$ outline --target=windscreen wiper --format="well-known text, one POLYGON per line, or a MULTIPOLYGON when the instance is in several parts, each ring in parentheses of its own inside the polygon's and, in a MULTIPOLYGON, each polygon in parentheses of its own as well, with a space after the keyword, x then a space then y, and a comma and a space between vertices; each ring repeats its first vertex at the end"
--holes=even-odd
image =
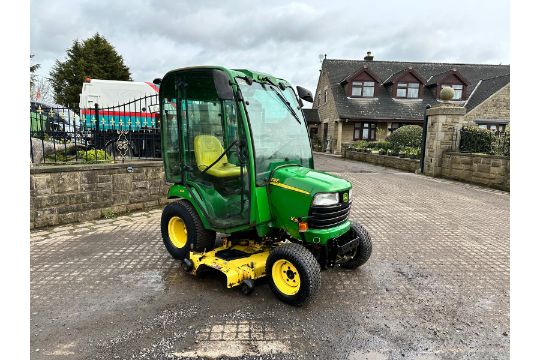
POLYGON ((283 95, 276 90, 275 89, 274 87, 270 86, 271 89, 277 94, 280 99, 286 106, 289 111, 294 117, 299 124, 303 124, 302 123, 298 116, 290 104, 283 95))

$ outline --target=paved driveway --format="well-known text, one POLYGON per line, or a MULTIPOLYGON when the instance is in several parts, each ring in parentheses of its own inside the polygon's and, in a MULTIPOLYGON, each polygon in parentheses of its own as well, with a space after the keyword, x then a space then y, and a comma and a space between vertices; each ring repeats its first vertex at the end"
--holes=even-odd
POLYGON ((178 358, 379 359, 509 359, 509 194, 445 180, 439 180, 319 155, 316 159, 317 168, 339 172, 354 185, 352 218, 364 224, 373 235, 374 251, 370 261, 357 271, 331 270, 323 272, 320 292, 311 304, 302 308, 287 306, 275 298, 264 281, 259 282, 253 294, 245 298, 237 289, 226 289, 223 277, 209 275, 197 278, 184 274, 162 247, 159 229, 160 210, 130 216, 31 232, 31 351, 33 359, 174 359, 178 358))

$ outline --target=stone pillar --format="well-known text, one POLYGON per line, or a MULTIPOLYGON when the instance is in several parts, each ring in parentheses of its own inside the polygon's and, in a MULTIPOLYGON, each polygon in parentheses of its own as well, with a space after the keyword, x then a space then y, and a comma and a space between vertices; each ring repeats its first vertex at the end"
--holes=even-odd
POLYGON ((336 144, 336 148, 334 149, 334 153, 337 154, 341 154, 342 133, 342 121, 338 120, 337 125, 337 132, 336 137, 337 141, 336 144))
POLYGON ((428 121, 426 137, 426 145, 424 163, 424 174, 428 176, 437 177, 441 177, 443 154, 447 151, 457 150, 459 143, 459 131, 466 122, 464 116, 466 112, 465 108, 451 103, 442 103, 427 110, 428 121))

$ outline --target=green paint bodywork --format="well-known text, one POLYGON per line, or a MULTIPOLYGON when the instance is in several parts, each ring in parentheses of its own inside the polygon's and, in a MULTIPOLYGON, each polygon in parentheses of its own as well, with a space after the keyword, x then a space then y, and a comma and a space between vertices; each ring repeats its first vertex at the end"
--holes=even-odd
MULTIPOLYGON (((302 239, 298 229, 298 221, 307 217, 313 197, 318 193, 338 192, 351 189, 351 184, 347 181, 336 176, 304 167, 296 166, 289 166, 276 169, 273 174, 272 178, 276 183, 286 185, 302 191, 308 192, 308 194, 274 185, 272 181, 268 186, 269 200, 270 211, 272 215, 272 223, 273 227, 285 229, 291 236, 298 239, 302 239)), ((308 242, 316 242, 324 245, 328 240, 339 236, 348 231, 350 225, 348 221, 336 227, 328 229, 310 229, 304 233, 304 239, 308 242)))
MULTIPOLYGON (((349 182, 336 176, 322 172, 313 169, 313 156, 309 162, 310 168, 288 164, 275 163, 271 177, 272 181, 265 186, 256 186, 254 171, 249 171, 250 205, 249 222, 239 226, 229 227, 216 223, 198 195, 197 185, 188 181, 186 184, 174 184, 169 188, 168 199, 185 199, 193 205, 202 221, 205 228, 228 234, 255 228, 259 236, 271 235, 277 229, 285 230, 293 238, 311 243, 318 243, 325 245, 328 241, 345 233, 350 230, 350 222, 347 221, 335 227, 324 229, 310 229, 302 234, 298 233, 298 221, 307 217, 312 200, 316 193, 336 192, 349 190, 352 186, 349 182), (286 186, 282 187, 273 184, 273 182, 279 183, 286 186)), ((164 78, 168 76, 173 76, 177 72, 189 71, 191 69, 219 69, 228 75, 234 92, 239 91, 235 80, 236 77, 249 77, 254 81, 263 82, 290 87, 289 82, 264 73, 247 70, 233 70, 217 66, 213 67, 205 66, 174 70, 167 73, 164 78)), ((238 107, 240 116, 246 136, 246 141, 248 158, 247 169, 254 169, 254 151, 250 131, 249 121, 244 103, 239 100, 238 107)), ((214 195, 205 193, 206 197, 214 195)), ((168 149, 162 149, 163 153, 168 149)))

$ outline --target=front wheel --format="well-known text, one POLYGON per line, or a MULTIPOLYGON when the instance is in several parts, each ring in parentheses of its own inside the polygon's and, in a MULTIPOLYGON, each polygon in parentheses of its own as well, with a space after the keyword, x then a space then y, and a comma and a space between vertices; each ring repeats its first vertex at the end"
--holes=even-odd
POLYGON ((311 252, 302 245, 294 243, 288 243, 273 249, 268 257, 266 264, 266 272, 271 289, 280 300, 292 305, 301 305, 316 293, 321 283, 320 266, 311 252))
POLYGON ((365 264, 370 257, 372 252, 372 243, 371 238, 368 232, 362 225, 356 224, 351 224, 352 230, 356 232, 356 233, 360 239, 360 241, 351 258, 347 261, 341 264, 341 267, 348 269, 355 269, 364 264, 365 264))

